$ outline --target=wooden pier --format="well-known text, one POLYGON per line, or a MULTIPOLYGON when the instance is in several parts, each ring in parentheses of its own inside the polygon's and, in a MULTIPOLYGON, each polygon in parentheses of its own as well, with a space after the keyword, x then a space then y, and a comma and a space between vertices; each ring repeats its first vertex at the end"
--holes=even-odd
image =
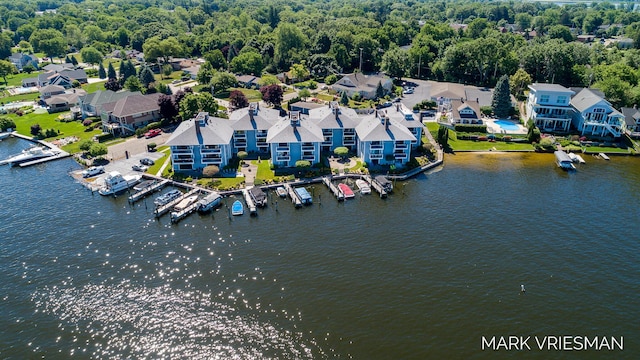
POLYGON ((159 217, 163 215, 172 209, 172 208, 183 200, 190 196, 197 194, 200 190, 196 188, 195 188, 190 191, 182 196, 174 200, 169 203, 162 206, 158 207, 154 210, 155 217, 159 217))
POLYGON ((324 177, 323 176, 322 181, 330 190, 336 197, 338 201, 343 201, 344 199, 344 195, 339 189, 337 186, 335 186, 328 177, 324 177))
POLYGON ((139 200, 154 192, 158 191, 168 184, 169 184, 170 180, 165 179, 135 193, 128 197, 128 199, 130 203, 134 203, 139 200))
POLYGON ((257 211, 256 206, 247 189, 243 189, 242 192, 246 204, 249 209, 251 215, 256 215, 257 211))
POLYGON ((386 191, 381 185, 374 181, 372 179, 369 175, 366 175, 362 177, 375 191, 379 193, 381 198, 385 198, 387 197, 387 193, 386 191))
POLYGON ((295 207, 298 208, 302 206, 302 201, 296 192, 295 192, 290 184, 285 184, 284 186, 295 207))

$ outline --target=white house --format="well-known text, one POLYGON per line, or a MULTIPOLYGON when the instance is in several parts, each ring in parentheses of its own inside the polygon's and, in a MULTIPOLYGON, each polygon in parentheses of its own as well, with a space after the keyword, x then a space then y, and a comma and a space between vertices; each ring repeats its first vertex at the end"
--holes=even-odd
POLYGON ((590 89, 583 89, 571 99, 571 104, 575 111, 573 119, 574 126, 582 135, 604 137, 612 137, 617 138, 621 136, 626 126, 624 115, 612 107, 612 105, 599 94, 590 89))
POLYGON ((576 92, 557 84, 545 84, 535 83, 528 86, 530 91, 527 103, 527 120, 533 120, 537 127, 544 132, 562 132, 566 133, 570 130, 574 109, 571 105, 571 97, 576 92))

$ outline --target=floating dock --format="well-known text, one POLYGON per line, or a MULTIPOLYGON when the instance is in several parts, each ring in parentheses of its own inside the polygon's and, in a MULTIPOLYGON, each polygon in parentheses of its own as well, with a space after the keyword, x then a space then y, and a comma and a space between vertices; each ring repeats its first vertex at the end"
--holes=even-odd
POLYGON ((295 207, 297 208, 302 206, 302 201, 298 195, 294 190, 289 184, 285 184, 284 186, 295 207))
POLYGON ((372 181, 372 178, 368 175, 367 175, 362 178, 369 184, 375 191, 379 193, 381 198, 386 198, 387 196, 387 192, 378 182, 372 181))
POLYGON ((342 192, 340 191, 336 185, 334 185, 328 177, 324 177, 323 176, 322 181, 336 197, 338 201, 342 201, 344 200, 344 196, 342 192))
POLYGON ((170 180, 163 180, 152 185, 135 193, 128 197, 128 199, 130 203, 134 203, 139 200, 152 193, 158 191, 168 184, 169 184, 170 180))
POLYGON ((183 200, 190 196, 197 194, 201 190, 197 189, 192 189, 192 190, 180 197, 169 203, 155 209, 154 213, 156 217, 159 217, 163 215, 172 209, 172 208, 183 200))
POLYGON ((243 195, 246 204, 249 209, 251 215, 256 215, 257 213, 256 205, 255 204, 247 189, 243 189, 245 190, 242 190, 243 195))

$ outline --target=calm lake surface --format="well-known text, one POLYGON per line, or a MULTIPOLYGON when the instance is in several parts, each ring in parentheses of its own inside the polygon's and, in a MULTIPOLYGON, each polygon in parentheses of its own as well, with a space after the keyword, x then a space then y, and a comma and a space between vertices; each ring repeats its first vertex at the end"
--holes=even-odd
MULTIPOLYGON (((0 358, 95 359, 149 358, 154 359, 352 359, 537 358, 636 358, 640 352, 640 191, 640 158, 614 157, 609 162, 589 157, 576 173, 558 171, 550 154, 459 154, 446 156, 444 168, 397 185, 393 195, 386 200, 357 194, 356 199, 339 204, 320 183, 309 189, 315 194, 314 205, 297 210, 287 201, 273 202, 256 217, 242 216, 229 220, 225 207, 208 216, 193 215, 172 226, 167 216, 154 220, 151 199, 130 206, 124 195, 116 198, 93 195, 66 173, 79 167, 72 159, 26 168, 0 167, 0 358), (555 335, 624 337, 624 352, 481 351, 481 337, 508 336, 545 336, 555 335), (521 284, 526 285, 526 294, 519 293, 521 284)), ((0 159, 30 146, 27 142, 9 138, 0 143, 0 159)))

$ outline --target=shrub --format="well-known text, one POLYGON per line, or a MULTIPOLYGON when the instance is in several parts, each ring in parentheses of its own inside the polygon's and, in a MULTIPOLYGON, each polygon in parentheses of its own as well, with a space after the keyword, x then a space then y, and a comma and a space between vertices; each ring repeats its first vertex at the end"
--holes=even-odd
POLYGON ((207 165, 203 170, 203 177, 207 178, 211 178, 218 174, 220 171, 219 167, 215 165, 207 165))
POLYGON ((338 76, 334 74, 330 74, 324 80, 327 85, 331 85, 338 81, 338 76))
POLYGON ((86 119, 82 122, 83 126, 88 126, 92 124, 94 122, 90 119, 86 119))
POLYGON ((101 143, 114 138, 113 134, 109 133, 103 133, 101 134, 95 135, 96 140, 101 143))
POLYGON ((481 133, 485 133, 487 132, 486 127, 486 125, 461 124, 456 124, 453 129, 457 132, 481 133))

